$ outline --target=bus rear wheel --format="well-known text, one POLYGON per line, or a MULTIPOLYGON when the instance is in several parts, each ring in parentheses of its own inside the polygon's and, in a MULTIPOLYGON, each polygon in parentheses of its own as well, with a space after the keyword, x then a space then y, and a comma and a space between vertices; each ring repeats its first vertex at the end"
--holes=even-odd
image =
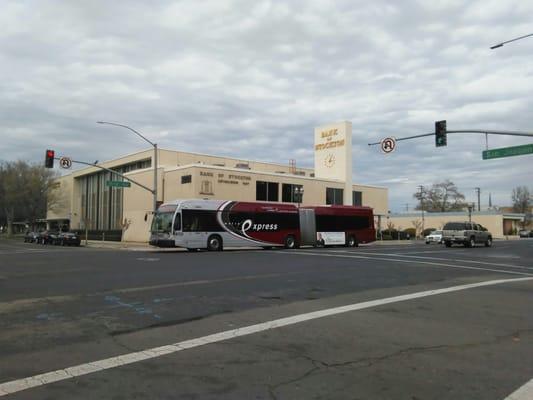
POLYGON ((222 240, 220 236, 217 235, 213 235, 208 238, 207 245, 207 249, 210 251, 222 251, 223 247, 222 244, 222 240))
POLYGON ((355 237, 350 235, 347 240, 346 245, 348 247, 357 247, 358 245, 357 241, 355 237))

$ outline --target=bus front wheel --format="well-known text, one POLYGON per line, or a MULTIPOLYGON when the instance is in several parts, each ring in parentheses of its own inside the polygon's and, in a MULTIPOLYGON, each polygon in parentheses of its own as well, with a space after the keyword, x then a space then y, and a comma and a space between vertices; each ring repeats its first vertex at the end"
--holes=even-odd
POLYGON ((222 251, 223 247, 222 244, 222 240, 220 236, 216 235, 213 235, 208 238, 207 247, 209 251, 222 251))
POLYGON ((289 249, 293 249, 296 248, 296 240, 294 236, 292 235, 288 235, 285 239, 285 248, 289 249))

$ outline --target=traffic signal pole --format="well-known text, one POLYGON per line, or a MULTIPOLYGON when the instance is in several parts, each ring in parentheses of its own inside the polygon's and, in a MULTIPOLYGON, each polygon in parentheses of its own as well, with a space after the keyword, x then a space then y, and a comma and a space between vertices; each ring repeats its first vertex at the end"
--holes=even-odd
MULTIPOLYGON (((80 164, 84 165, 98 168, 119 176, 128 181, 148 191, 153 194, 156 192, 152 189, 139 183, 132 179, 118 172, 108 168, 99 165, 94 163, 90 163, 82 161, 76 160, 71 160, 73 164, 74 163, 80 164)), ((59 160, 61 158, 57 157, 54 157, 55 160, 59 160)))
MULTIPOLYGON (((504 135, 516 136, 529 137, 533 137, 533 133, 526 132, 512 131, 483 130, 475 129, 464 129, 460 130, 447 130, 446 132, 447 134, 454 133, 479 133, 483 134, 504 135)), ((430 136, 435 136, 435 132, 430 132, 432 133, 428 133, 400 138, 395 138, 396 141, 407 140, 430 136)), ((368 143, 369 146, 378 145, 382 142, 376 142, 374 143, 368 143)))

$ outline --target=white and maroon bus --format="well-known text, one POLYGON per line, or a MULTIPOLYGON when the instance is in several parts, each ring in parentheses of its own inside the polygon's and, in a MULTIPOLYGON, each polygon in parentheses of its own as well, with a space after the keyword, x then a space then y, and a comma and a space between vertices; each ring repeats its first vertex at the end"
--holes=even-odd
POLYGON ((318 246, 333 245, 357 246, 358 243, 367 243, 375 240, 375 234, 373 212, 370 207, 334 206, 307 206, 299 208, 292 204, 211 200, 176 200, 160 205, 154 217, 151 229, 150 244, 160 247, 183 247, 190 250, 205 249, 218 252, 225 246, 247 246, 268 248, 275 247, 295 248, 304 245, 318 246))

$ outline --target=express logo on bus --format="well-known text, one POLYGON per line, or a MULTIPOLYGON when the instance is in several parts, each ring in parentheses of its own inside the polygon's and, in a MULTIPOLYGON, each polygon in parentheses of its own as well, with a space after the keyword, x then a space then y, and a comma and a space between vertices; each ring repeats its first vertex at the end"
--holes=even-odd
POLYGON ((255 225, 251 219, 247 219, 242 223, 242 227, 241 228, 243 232, 244 233, 245 233, 250 230, 255 232, 268 231, 277 231, 278 229, 278 224, 267 224, 255 223, 255 225))

